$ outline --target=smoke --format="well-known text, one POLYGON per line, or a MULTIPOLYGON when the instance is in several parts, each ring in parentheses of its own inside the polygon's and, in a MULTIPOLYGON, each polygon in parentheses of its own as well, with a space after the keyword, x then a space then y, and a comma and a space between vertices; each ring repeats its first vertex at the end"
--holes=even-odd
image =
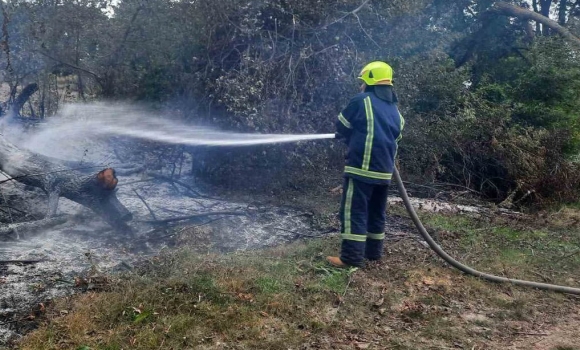
POLYGON ((12 140, 16 139, 21 138, 24 133, 24 129, 21 124, 16 122, 14 119, 14 114, 12 111, 8 111, 8 113, 0 118, 0 134, 12 140))

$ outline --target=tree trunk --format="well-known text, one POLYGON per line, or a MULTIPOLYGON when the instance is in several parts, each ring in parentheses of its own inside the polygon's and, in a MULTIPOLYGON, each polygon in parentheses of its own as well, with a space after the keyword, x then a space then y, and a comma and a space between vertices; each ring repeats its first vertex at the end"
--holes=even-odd
POLYGON ((35 82, 26 86, 15 99, 14 102, 10 108, 12 113, 8 113, 14 115, 18 115, 20 111, 32 95, 38 90, 38 86, 35 82))
POLYGON ((115 228, 129 228, 123 223, 132 219, 132 215, 117 198, 115 189, 118 181, 115 175, 115 171, 111 168, 105 169, 95 174, 87 175, 77 170, 63 165, 56 160, 26 151, 18 148, 0 135, 0 169, 10 176, 14 180, 27 185, 43 189, 48 195, 48 211, 47 216, 52 216, 56 214, 59 197, 64 197, 91 209, 115 228))
POLYGON ((569 30, 561 26, 555 21, 542 15, 508 3, 502 2, 495 3, 493 8, 495 12, 503 15, 516 17, 523 19, 533 20, 540 23, 545 27, 549 28, 563 37, 572 44, 580 48, 580 38, 571 33, 569 30))
MULTIPOLYGON (((532 7, 535 13, 540 13, 538 6, 538 0, 533 0, 532 3, 532 7)), ((541 33, 541 27, 540 23, 536 21, 536 31, 537 35, 540 35, 541 33)))
MULTIPOLYGON (((550 15, 550 10, 553 0, 540 0, 540 6, 541 4, 540 10, 540 14, 548 19, 550 15)), ((548 25, 544 23, 542 23, 542 36, 546 36, 550 35, 550 31, 551 27, 548 25)))
POLYGON ((566 24, 567 9, 568 1, 569 0, 560 0, 560 2, 558 10, 558 23, 563 26, 566 24))

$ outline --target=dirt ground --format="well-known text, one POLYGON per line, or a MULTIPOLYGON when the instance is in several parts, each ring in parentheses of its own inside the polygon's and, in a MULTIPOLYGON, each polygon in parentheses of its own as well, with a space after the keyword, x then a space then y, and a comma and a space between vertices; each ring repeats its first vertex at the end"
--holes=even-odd
POLYGON ((579 331, 580 327, 580 321, 579 312, 577 309, 575 315, 573 310, 572 312, 570 318, 561 320, 562 324, 557 326, 547 327, 544 330, 541 326, 537 333, 529 333, 526 338, 515 342, 509 349, 549 350, 558 349, 578 349, 578 343, 580 339, 579 331))

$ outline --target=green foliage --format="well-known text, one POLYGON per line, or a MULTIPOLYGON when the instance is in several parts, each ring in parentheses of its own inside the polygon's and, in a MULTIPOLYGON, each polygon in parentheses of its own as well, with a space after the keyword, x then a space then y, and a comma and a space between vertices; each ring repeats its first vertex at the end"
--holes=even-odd
POLYGON ((500 202, 515 190, 516 198, 532 193, 525 198, 538 202, 560 200, 573 202, 578 190, 578 170, 574 157, 579 153, 580 93, 580 65, 574 58, 577 52, 571 51, 559 38, 545 38, 538 40, 524 52, 501 55, 492 54, 486 57, 481 55, 470 65, 457 70, 446 60, 445 54, 429 56, 418 64, 404 67, 407 74, 418 77, 416 85, 404 85, 405 90, 414 92, 410 97, 411 104, 405 109, 408 125, 400 158, 413 181, 441 181, 461 184, 500 202))
POLYGON ((559 40, 552 39, 537 43, 532 49, 529 59, 531 63, 528 70, 522 74, 511 84, 512 98, 517 105, 514 117, 519 123, 545 128, 551 131, 566 131, 570 141, 564 145, 566 154, 570 155, 578 153, 580 144, 580 67, 575 53, 567 50, 565 45, 559 40))

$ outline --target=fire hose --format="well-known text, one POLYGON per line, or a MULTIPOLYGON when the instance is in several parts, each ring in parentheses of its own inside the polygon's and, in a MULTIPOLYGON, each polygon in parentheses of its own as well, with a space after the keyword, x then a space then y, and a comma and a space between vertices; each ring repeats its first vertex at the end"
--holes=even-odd
POLYGON ((541 283, 523 280, 506 278, 485 273, 476 270, 457 261, 443 250, 430 235, 424 227, 411 203, 398 171, 395 166, 394 173, 395 181, 397 185, 399 193, 407 210, 419 232, 431 249, 437 253, 441 258, 455 268, 467 274, 481 278, 492 282, 503 283, 507 283, 551 291, 580 295, 580 288, 576 288, 551 284, 541 283))

